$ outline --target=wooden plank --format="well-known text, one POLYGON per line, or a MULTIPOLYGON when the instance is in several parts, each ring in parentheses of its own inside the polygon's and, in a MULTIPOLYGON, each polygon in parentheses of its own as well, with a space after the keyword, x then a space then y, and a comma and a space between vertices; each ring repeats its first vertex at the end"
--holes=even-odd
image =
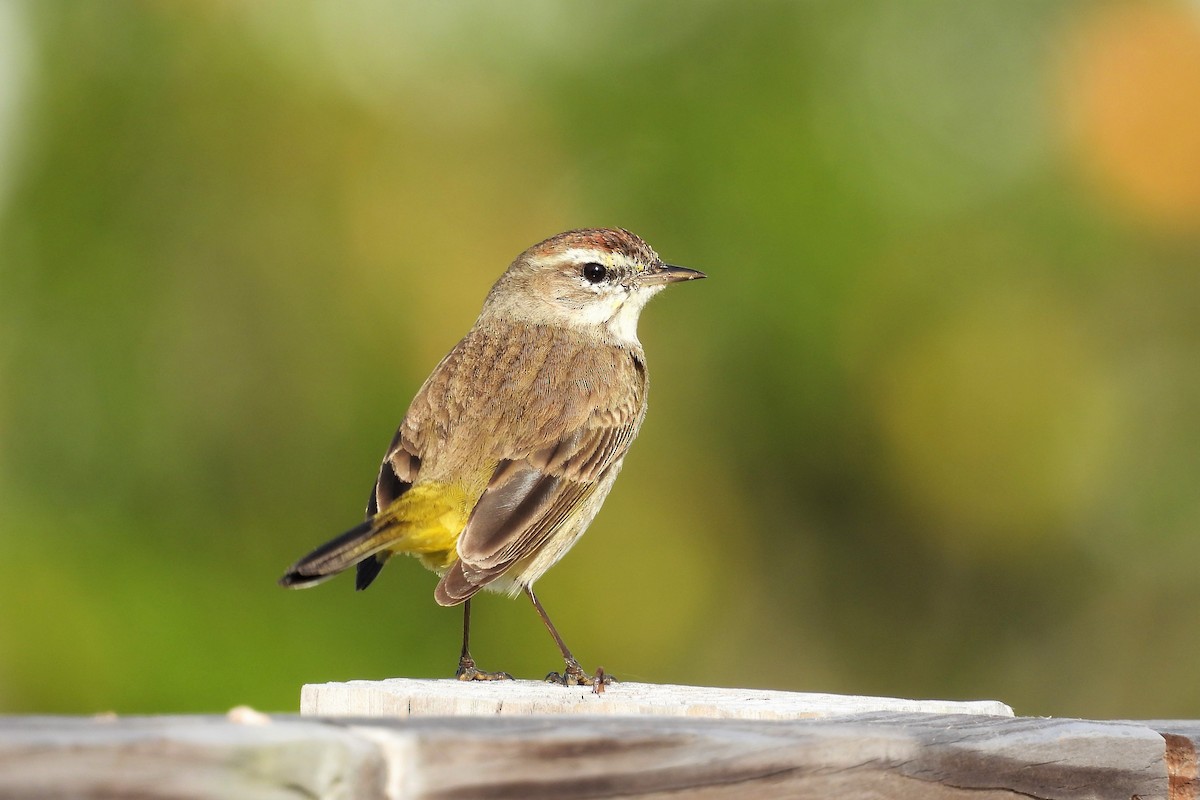
MULTIPOLYGON (((285 719, 266 719, 265 724, 246 724, 222 717, 134 717, 128 718, 0 717, 0 797, 27 800, 43 798, 245 798, 249 800, 292 800, 301 797, 347 800, 384 797, 390 765, 376 741, 344 728, 285 719)), ((394 749, 403 747, 403 736, 391 734, 394 749)))
POLYGON ((802 719, 872 712, 1013 715, 1011 707, 997 701, 973 701, 911 700, 826 694, 617 682, 600 695, 585 687, 563 687, 536 681, 463 682, 455 680, 391 679, 304 685, 301 694, 301 714, 325 716, 377 716, 390 717, 527 715, 534 714, 579 714, 681 716, 732 719, 802 719))
POLYGON ((1186 800, 1187 778, 1167 778, 1167 746, 1155 725, 1190 742, 1200 723, 1176 724, 1176 734, 1157 724, 920 713, 863 715, 788 721, 715 720, 680 717, 608 717, 584 715, 340 720, 276 716, 254 725, 213 717, 173 717, 94 720, 82 718, 0 718, 0 797, 291 798, 386 798, 390 800, 444 800, 451 798, 725 798, 835 797, 844 800, 997 800, 1001 798, 1186 800))
POLYGON ((757 798, 834 797, 848 800, 890 798, 897 800, 993 800, 1031 797, 1064 800, 1100 798, 1167 798, 1163 738, 1139 724, 978 716, 980 715, 878 715, 783 722, 759 722, 671 719, 581 718, 529 720, 494 718, 408 721, 403 728, 418 732, 417 761, 422 765, 419 798, 489 797, 526 798, 636 797, 641 798, 757 798))

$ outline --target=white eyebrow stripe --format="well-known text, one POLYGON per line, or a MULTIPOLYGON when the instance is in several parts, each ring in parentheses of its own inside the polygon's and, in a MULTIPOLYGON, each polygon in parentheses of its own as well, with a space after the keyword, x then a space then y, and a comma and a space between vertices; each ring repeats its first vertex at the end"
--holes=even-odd
POLYGON ((563 257, 570 260, 575 263, 582 263, 595 262, 603 264, 609 264, 613 263, 613 255, 612 251, 602 250, 591 248, 569 248, 563 252, 563 257))

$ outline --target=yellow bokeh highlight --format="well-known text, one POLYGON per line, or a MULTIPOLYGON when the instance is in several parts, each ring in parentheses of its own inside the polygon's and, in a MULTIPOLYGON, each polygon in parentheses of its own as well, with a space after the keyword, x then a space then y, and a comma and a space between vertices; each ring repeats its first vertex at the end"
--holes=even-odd
POLYGON ((1077 323, 1066 310, 1045 300, 1014 293, 1007 297, 980 297, 964 303, 945 319, 913 336, 880 369, 876 408, 898 485, 905 488, 906 500, 925 521, 921 526, 948 551, 1020 555, 1032 539, 1051 532, 1064 533, 1102 488, 1114 431, 1114 399, 1105 375, 1077 323))

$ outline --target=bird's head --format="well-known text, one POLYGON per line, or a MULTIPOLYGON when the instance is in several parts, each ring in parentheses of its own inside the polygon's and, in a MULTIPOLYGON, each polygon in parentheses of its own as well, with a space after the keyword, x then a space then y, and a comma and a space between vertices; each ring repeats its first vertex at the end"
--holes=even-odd
POLYGON ((519 256, 495 284, 485 304, 484 315, 542 325, 568 326, 595 332, 600 339, 621 345, 637 343, 636 326, 640 311, 651 298, 670 283, 705 278, 705 274, 695 270, 665 264, 648 244, 631 232, 621 229, 585 229, 565 232, 533 246, 519 256))

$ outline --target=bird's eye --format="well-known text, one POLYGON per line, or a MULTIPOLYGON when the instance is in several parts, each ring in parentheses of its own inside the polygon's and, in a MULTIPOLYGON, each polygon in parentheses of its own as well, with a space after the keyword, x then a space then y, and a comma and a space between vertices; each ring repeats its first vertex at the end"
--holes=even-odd
POLYGON ((607 272, 606 268, 601 264, 592 262, 583 265, 581 272, 584 278, 591 283, 595 284, 603 281, 606 276, 607 272))

